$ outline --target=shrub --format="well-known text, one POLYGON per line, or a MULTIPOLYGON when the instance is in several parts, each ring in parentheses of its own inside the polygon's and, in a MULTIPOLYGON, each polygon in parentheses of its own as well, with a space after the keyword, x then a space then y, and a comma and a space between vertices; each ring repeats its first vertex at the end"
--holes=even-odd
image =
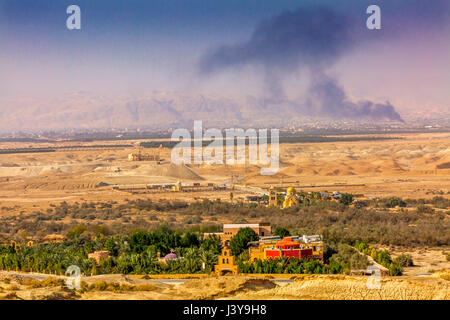
POLYGON ((389 266, 389 272, 391 276, 401 276, 403 271, 403 268, 399 265, 395 263, 391 263, 389 266))
POLYGON ((413 266, 413 262, 412 257, 410 254, 401 254, 401 255, 397 257, 394 259, 394 263, 399 265, 403 267, 406 267, 413 266))
POLYGON ((339 202, 345 205, 349 205, 353 202, 353 198, 352 194, 347 193, 343 193, 342 195, 341 193, 341 196, 339 200, 339 202))
POLYGON ((397 197, 391 197, 393 198, 388 198, 385 202, 385 206, 389 208, 393 208, 397 206, 402 207, 406 207, 406 202, 401 199, 397 197))

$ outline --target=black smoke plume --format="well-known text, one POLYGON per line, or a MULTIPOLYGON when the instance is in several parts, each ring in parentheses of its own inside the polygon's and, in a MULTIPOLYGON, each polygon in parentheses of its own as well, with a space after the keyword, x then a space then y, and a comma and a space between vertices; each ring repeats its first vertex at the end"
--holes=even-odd
MULTIPOLYGON (((222 46, 206 54, 200 61, 200 70, 203 75, 212 74, 230 68, 239 68, 246 65, 256 65, 262 67, 266 75, 266 91, 271 95, 271 99, 278 101, 285 97, 280 80, 284 74, 308 69, 313 75, 306 106, 301 106, 297 103, 299 109, 311 115, 358 119, 363 118, 403 121, 390 103, 382 104, 366 101, 356 103, 349 100, 337 81, 326 75, 326 71, 335 64, 338 59, 365 41, 366 37, 365 25, 353 16, 345 15, 326 7, 300 8, 294 12, 289 11, 262 22, 256 28, 251 37, 247 42, 229 46, 222 46)), ((377 36, 383 36, 383 30, 377 36)))
POLYGON ((405 122, 388 101, 385 104, 377 103, 367 100, 363 100, 356 102, 349 100, 342 87, 338 84, 336 80, 323 74, 319 74, 314 77, 309 91, 307 104, 310 108, 311 115, 320 116, 326 114, 334 118, 359 119, 391 120, 405 122))

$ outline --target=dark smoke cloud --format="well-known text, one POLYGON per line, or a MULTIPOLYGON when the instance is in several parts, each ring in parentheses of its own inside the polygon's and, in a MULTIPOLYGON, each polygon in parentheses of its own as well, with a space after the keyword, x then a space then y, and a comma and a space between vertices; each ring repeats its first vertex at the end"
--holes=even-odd
MULTIPOLYGON (((265 92, 270 94, 272 99, 278 102, 285 97, 280 80, 284 74, 304 69, 308 69, 315 75, 307 99, 307 106, 298 106, 299 110, 311 115, 359 119, 361 118, 384 119, 403 121, 390 103, 378 104, 368 101, 356 103, 349 101, 344 91, 335 80, 326 75, 326 70, 335 64, 338 59, 365 41, 367 35, 360 21, 351 16, 342 14, 326 7, 315 7, 311 8, 302 8, 293 12, 285 12, 271 19, 261 22, 254 31, 249 41, 239 44, 220 47, 205 55, 200 62, 200 72, 205 75, 216 73, 228 68, 239 68, 246 65, 257 65, 262 67, 265 73, 266 85, 265 92)), ((377 36, 383 36, 384 32, 380 31, 377 36)), ((265 103, 268 101, 266 96, 265 103)))
POLYGON ((323 74, 319 74, 314 77, 309 91, 307 104, 309 105, 314 115, 319 116, 324 114, 328 114, 335 118, 362 119, 392 120, 404 122, 400 115, 396 112, 394 107, 388 101, 384 104, 376 103, 367 100, 363 100, 356 103, 348 99, 342 87, 338 84, 336 80, 323 74))
POLYGON ((228 67, 237 67, 247 64, 260 64, 266 68, 276 70, 290 71, 299 67, 304 66, 315 68, 323 68, 331 65, 345 52, 351 49, 357 42, 360 34, 354 32, 357 28, 355 20, 324 7, 300 9, 294 12, 285 12, 269 20, 264 21, 257 26, 248 42, 230 46, 223 46, 206 55, 201 61, 200 66, 202 73, 209 73, 216 72, 228 67))

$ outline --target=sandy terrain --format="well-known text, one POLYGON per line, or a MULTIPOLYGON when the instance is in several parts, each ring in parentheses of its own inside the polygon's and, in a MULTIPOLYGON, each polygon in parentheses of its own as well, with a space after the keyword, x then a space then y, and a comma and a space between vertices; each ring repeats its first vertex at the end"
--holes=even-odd
MULTIPOLYGON (((137 185, 174 183, 179 180, 184 183, 201 182, 223 183, 231 180, 231 174, 241 177, 239 183, 267 188, 270 184, 279 185, 293 185, 305 190, 347 191, 367 197, 383 197, 395 195, 414 198, 423 197, 431 197, 439 193, 449 194, 450 190, 450 134, 397 134, 403 139, 398 140, 322 143, 282 144, 280 150, 280 172, 274 176, 261 176, 258 167, 211 165, 184 167, 169 164, 157 165, 147 162, 129 162, 126 154, 137 151, 133 149, 66 151, 46 153, 0 155, 0 203, 10 198, 14 199, 37 197, 56 199, 64 198, 74 194, 83 195, 86 191, 89 195, 101 194, 100 198, 118 197, 117 192, 112 196, 112 185, 137 185), (109 187, 98 187, 101 182, 109 184, 109 187)), ((170 150, 166 149, 162 150, 162 158, 170 159, 170 150)), ((14 147, 7 143, 1 143, 0 148, 14 147)), ((136 142, 127 141, 122 143, 132 144, 136 142)), ((157 152, 151 150, 144 152, 157 152)))
POLYGON ((89 284, 103 283, 104 290, 94 289, 85 292, 69 290, 59 285, 40 288, 35 285, 38 280, 31 280, 30 275, 4 272, 0 272, 0 299, 78 299, 89 300, 106 299, 110 300, 119 299, 165 299, 174 300, 183 299, 200 300, 223 299, 250 299, 254 300, 263 299, 312 299, 316 300, 349 299, 450 299, 450 273, 437 273, 431 277, 417 278, 419 277, 385 278, 381 279, 381 289, 368 289, 367 284, 368 277, 362 277, 338 275, 302 275, 294 276, 292 282, 285 284, 277 284, 272 278, 277 275, 261 277, 239 276, 211 277, 196 279, 192 279, 180 284, 172 284, 150 279, 140 279, 131 276, 115 275, 85 277, 81 280, 89 284), (113 283, 131 286, 136 288, 120 292, 106 287, 113 283))
POLYGON ((393 259, 402 254, 407 254, 411 255, 414 265, 409 267, 405 267, 403 273, 406 276, 421 276, 430 274, 444 270, 450 270, 450 261, 447 261, 445 253, 450 252, 450 247, 446 246, 435 248, 425 248, 415 249, 392 246, 388 247, 382 246, 375 244, 370 245, 378 250, 382 250, 387 249, 393 259))

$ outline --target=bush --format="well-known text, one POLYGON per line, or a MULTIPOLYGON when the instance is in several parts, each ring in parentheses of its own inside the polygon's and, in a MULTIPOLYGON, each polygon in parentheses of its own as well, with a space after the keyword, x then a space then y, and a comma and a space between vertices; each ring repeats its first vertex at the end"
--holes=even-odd
POLYGON ((339 202, 345 205, 349 205, 353 202, 353 198, 352 194, 347 193, 343 193, 342 195, 341 193, 341 196, 339 200, 339 202))
POLYGON ((413 266, 413 262, 412 258, 410 254, 401 254, 401 255, 394 259, 394 263, 399 265, 403 267, 406 267, 413 266))
POLYGON ((385 206, 388 208, 393 208, 397 206, 402 207, 406 207, 406 202, 399 198, 395 197, 391 198, 390 198, 385 201, 385 206))
POLYGON ((400 265, 393 263, 392 262, 389 266, 389 272, 391 276, 401 276, 403 271, 403 269, 400 265))

